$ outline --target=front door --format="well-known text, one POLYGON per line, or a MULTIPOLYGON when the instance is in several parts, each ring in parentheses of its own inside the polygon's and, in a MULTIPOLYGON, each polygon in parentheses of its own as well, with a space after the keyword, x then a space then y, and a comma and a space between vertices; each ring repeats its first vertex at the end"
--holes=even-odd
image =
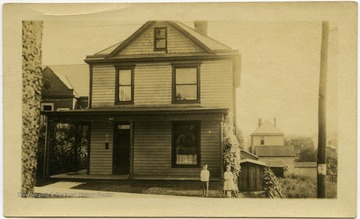
POLYGON ((120 123, 122 124, 117 124, 115 127, 114 133, 115 137, 114 139, 113 156, 113 174, 125 175, 129 174, 130 166, 130 124, 120 123))

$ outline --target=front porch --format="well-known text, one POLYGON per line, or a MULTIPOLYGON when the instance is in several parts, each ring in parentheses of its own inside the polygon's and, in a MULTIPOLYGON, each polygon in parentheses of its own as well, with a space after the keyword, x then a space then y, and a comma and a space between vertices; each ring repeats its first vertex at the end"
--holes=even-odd
MULTIPOLYGON (((119 107, 110 109, 94 109, 52 112, 46 112, 47 118, 47 129, 44 159, 44 177, 58 179, 92 179, 137 180, 164 180, 169 181, 173 180, 192 181, 199 180, 199 174, 202 164, 208 163, 213 180, 221 180, 223 171, 222 146, 222 121, 229 110, 223 109, 196 107, 184 107, 180 108, 174 107, 155 108, 151 107, 119 107), (72 166, 77 160, 69 159, 68 164, 69 168, 64 171, 54 171, 63 164, 55 168, 51 166, 54 162, 50 152, 55 148, 59 147, 52 141, 55 128, 61 123, 86 125, 86 146, 81 148, 85 151, 81 165, 72 166), (195 146, 192 150, 177 149, 180 144, 195 146), (185 132, 183 128, 190 128, 183 136, 180 132, 185 132), (191 139, 192 144, 187 143, 192 135, 191 139), (184 153, 195 154, 190 156, 184 153), (193 159, 184 159, 189 157, 193 159)), ((78 154, 78 146, 74 146, 74 159, 78 154)), ((75 142, 82 142, 81 139, 75 137, 75 142)))

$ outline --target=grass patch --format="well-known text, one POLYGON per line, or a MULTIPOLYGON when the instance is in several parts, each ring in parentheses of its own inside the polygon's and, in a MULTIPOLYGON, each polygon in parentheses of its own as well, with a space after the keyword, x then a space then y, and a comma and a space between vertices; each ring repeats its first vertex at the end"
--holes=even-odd
MULTIPOLYGON (((279 178, 280 181, 282 185, 282 193, 284 198, 317 198, 317 183, 316 179, 302 176, 291 175, 284 178, 279 178)), ((336 198, 337 196, 337 183, 335 182, 331 182, 328 180, 326 180, 326 193, 327 198, 336 198)))
MULTIPOLYGON (((66 181, 82 182, 82 184, 75 186, 69 189, 96 191, 99 192, 119 192, 130 193, 149 194, 164 195, 179 196, 198 197, 202 197, 202 186, 200 182, 194 181, 155 181, 145 180, 141 181, 113 180, 68 180, 66 181)), ((223 192, 221 182, 210 182, 209 195, 210 198, 228 198, 223 192)), ((244 193, 239 193, 237 198, 264 198, 264 194, 261 192, 248 192, 244 193)), ((46 179, 42 179, 37 181, 37 186, 39 187, 48 185, 54 183, 58 182, 60 180, 46 179)), ((54 194, 39 194, 38 197, 49 198, 66 198, 60 195, 54 194)))
MULTIPOLYGON (((202 197, 202 188, 200 183, 194 182, 183 182, 161 181, 87 181, 86 183, 73 187, 73 189, 79 189, 99 191, 114 192, 140 193, 145 194, 171 195, 176 196, 185 196, 202 197)), ((212 183, 212 189, 210 183, 209 197, 218 198, 226 197, 223 193, 221 188, 219 189, 218 183, 212 183)))

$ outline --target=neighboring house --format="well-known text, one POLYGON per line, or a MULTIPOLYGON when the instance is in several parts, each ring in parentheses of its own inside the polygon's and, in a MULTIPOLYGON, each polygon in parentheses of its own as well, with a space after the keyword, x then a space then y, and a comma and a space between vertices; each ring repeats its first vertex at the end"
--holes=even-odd
MULTIPOLYGON (((221 180, 223 171, 222 123, 230 110, 235 116, 236 110, 236 90, 240 82, 240 57, 237 51, 207 36, 207 22, 196 22, 197 30, 176 21, 149 21, 142 26, 131 36, 120 43, 85 58, 90 67, 89 109, 46 113, 50 121, 89 122, 91 127, 88 174, 106 174, 122 175, 132 179, 173 179, 177 180, 198 179, 201 165, 208 164, 212 180, 221 180)), ((46 142, 50 147, 51 142, 46 142)))
POLYGON ((276 127, 276 118, 273 124, 266 120, 263 124, 261 119, 259 119, 258 127, 251 135, 252 148, 254 148, 254 153, 272 169, 277 176, 284 176, 284 168, 290 173, 294 173, 294 163, 296 156, 294 146, 290 146, 284 145, 284 134, 281 130, 276 127))
POLYGON ((50 67, 46 66, 42 71, 43 75, 43 82, 41 98, 41 111, 51 111, 70 110, 74 109, 75 104, 77 99, 77 95, 68 79, 64 76, 60 74, 56 74, 50 67))

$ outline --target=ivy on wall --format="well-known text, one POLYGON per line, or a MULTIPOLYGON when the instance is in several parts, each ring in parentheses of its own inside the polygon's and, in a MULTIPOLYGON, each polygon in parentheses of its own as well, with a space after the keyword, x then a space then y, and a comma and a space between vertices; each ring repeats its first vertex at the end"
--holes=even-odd
POLYGON ((241 146, 236 135, 236 134, 233 122, 233 116, 230 114, 225 117, 225 119, 223 123, 223 146, 224 150, 223 154, 224 158, 224 162, 225 166, 230 166, 231 168, 231 172, 233 173, 234 177, 233 177, 236 190, 237 193, 238 191, 238 177, 240 173, 241 169, 240 162, 241 157, 240 155, 241 150, 241 146))

